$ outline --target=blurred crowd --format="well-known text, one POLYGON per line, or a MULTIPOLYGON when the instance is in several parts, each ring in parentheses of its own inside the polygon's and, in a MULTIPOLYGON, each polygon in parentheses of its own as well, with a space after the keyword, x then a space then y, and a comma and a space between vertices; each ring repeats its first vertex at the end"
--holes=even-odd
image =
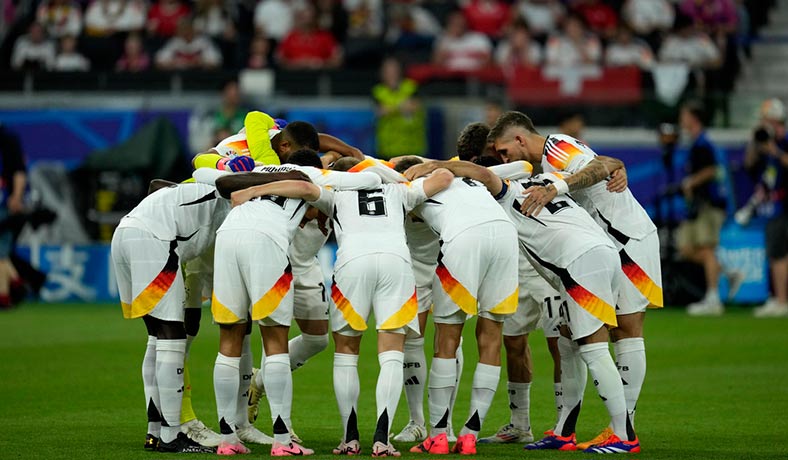
POLYGON ((636 65, 648 70, 658 61, 685 63, 695 69, 725 69, 725 76, 736 76, 738 50, 747 44, 752 28, 764 22, 771 1, 719 0, 437 0, 203 0, 46 0, 40 1, 0 0, 3 5, 0 33, 12 50, 9 64, 12 69, 42 69, 60 71, 96 69, 132 72, 151 69, 172 70, 224 68, 232 69, 263 68, 313 69, 378 66, 384 50, 409 62, 429 62, 450 70, 471 71, 497 64, 505 68, 515 65, 556 65, 565 67, 593 64, 613 66, 636 65))

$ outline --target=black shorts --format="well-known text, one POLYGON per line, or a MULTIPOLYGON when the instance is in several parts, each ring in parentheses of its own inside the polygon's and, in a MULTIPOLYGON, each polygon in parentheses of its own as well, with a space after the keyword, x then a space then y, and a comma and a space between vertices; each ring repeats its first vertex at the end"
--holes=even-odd
POLYGON ((766 250, 769 260, 780 259, 788 255, 788 215, 783 214, 769 221, 766 226, 766 250))

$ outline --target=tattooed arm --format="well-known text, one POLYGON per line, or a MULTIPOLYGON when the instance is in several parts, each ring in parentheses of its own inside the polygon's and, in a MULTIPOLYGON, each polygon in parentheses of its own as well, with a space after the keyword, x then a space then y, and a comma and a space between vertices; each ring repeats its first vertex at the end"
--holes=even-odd
MULTIPOLYGON (((564 180, 569 192, 580 190, 591 186, 603 180, 615 171, 623 169, 624 165, 622 161, 614 158, 603 156, 597 156, 590 162, 576 173, 569 176, 564 180)), ((526 215, 537 215, 543 207, 558 195, 558 190, 554 184, 550 184, 547 186, 536 186, 530 187, 524 192, 528 194, 521 207, 521 211, 526 215)), ((620 175, 616 180, 621 181, 620 175)), ((626 187, 626 182, 621 190, 626 187)), ((626 179, 625 174, 622 178, 626 179)))
POLYGON ((597 156, 578 172, 568 177, 565 181, 567 183, 570 192, 583 189, 593 185, 603 180, 607 177, 614 171, 624 167, 623 162, 615 158, 603 156, 597 156))

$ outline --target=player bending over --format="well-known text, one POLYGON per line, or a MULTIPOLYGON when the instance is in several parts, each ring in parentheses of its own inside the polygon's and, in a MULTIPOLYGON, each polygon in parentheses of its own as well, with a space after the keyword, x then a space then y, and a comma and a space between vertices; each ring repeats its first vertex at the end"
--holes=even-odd
MULTIPOLYGON (((628 416, 622 381, 607 347, 609 336, 607 327, 617 327, 615 308, 622 276, 621 265, 613 244, 585 211, 568 195, 553 199, 545 205, 545 212, 536 217, 521 213, 522 202, 527 196, 524 191, 534 185, 547 185, 563 180, 560 176, 548 173, 538 175, 527 181, 503 181, 488 169, 468 162, 433 162, 415 166, 404 175, 410 178, 421 176, 439 167, 445 167, 457 175, 475 179, 483 183, 503 208, 517 228, 520 241, 534 265, 546 279, 559 279, 561 292, 568 306, 560 313, 563 321, 562 334, 571 338, 574 344, 561 350, 563 372, 568 374, 570 370, 564 363, 564 359, 579 356, 591 372, 609 414, 614 434, 603 443, 584 450, 591 453, 640 452, 640 446, 628 416)), ((567 385, 577 383, 577 375, 571 379, 562 381, 564 391, 562 417, 555 429, 548 432, 542 442, 560 450, 576 450, 575 427, 581 400, 567 400, 567 385)))
POLYGON ((187 345, 187 335, 184 325, 184 304, 186 295, 181 265, 210 251, 214 242, 216 228, 221 223, 229 208, 227 201, 220 198, 214 187, 201 184, 183 184, 157 191, 146 198, 121 220, 112 240, 111 253, 125 318, 143 318, 148 332, 148 341, 142 367, 143 381, 149 422, 145 448, 162 452, 188 453, 193 452, 214 452, 215 448, 201 446, 181 432, 181 416, 184 362, 187 345))
MULTIPOLYGON (((218 452, 224 455, 249 452, 235 433, 234 421, 242 417, 238 409, 240 370, 248 321, 259 321, 266 359, 264 364, 263 377, 272 417, 274 438, 271 451, 272 456, 308 455, 314 452, 292 441, 289 431, 291 426, 292 384, 287 337, 293 314, 292 274, 286 252, 306 211, 306 203, 301 199, 272 195, 266 192, 265 186, 255 186, 232 193, 234 207, 217 233, 214 294, 212 304, 213 319, 220 325, 220 350, 215 363, 214 382, 222 439, 218 452)), ((293 163, 276 168, 271 172, 301 171, 314 181, 324 176, 319 158, 314 151, 301 151, 293 154, 290 159, 293 163)), ((347 174, 347 186, 368 187, 379 183, 379 177, 369 174, 347 174)), ((217 179, 217 187, 223 188, 222 181, 232 181, 238 178, 230 176, 217 179)), ((246 368, 252 366, 250 357, 246 368)))
MULTIPOLYGON (((630 420, 634 425, 635 411, 646 372, 646 356, 643 335, 646 308, 661 308, 663 304, 659 242, 656 227, 627 187, 625 171, 621 162, 613 158, 599 156, 583 142, 566 135, 550 135, 543 137, 538 134, 530 118, 520 112, 508 112, 499 118, 489 137, 498 152, 509 161, 523 159, 541 163, 543 171, 570 173, 563 188, 562 182, 534 187, 524 201, 522 211, 538 218, 540 210, 553 199, 568 192, 588 211, 616 246, 625 278, 621 285, 620 295, 616 302, 617 328, 611 330, 617 366, 623 383, 630 420)), ((602 443, 613 433, 609 426, 598 437, 577 446, 584 448, 602 443)))

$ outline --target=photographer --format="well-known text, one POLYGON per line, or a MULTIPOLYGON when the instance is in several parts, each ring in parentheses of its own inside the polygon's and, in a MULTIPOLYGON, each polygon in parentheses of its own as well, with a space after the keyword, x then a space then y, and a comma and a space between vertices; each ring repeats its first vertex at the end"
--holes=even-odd
POLYGON ((723 270, 716 256, 716 249, 719 244, 721 228, 726 217, 724 196, 722 196, 718 176, 718 165, 715 154, 715 148, 706 135, 705 127, 706 113, 702 105, 695 102, 688 102, 681 108, 680 117, 681 129, 691 141, 686 167, 686 174, 681 183, 681 189, 687 204, 687 219, 679 225, 677 239, 679 250, 683 258, 704 267, 707 291, 703 299, 688 306, 688 313, 693 316, 718 315, 723 313, 724 309, 718 293, 718 279, 723 270))
POLYGON ((752 138, 748 144, 745 159, 745 168, 756 183, 754 195, 745 207, 736 214, 737 222, 744 223, 755 213, 769 219, 766 228, 766 249, 769 262, 774 296, 754 311, 756 317, 788 316, 788 195, 785 191, 788 187, 788 134, 786 130, 786 109, 779 99, 767 99, 761 106, 760 113, 761 119, 759 124, 753 131, 752 138))

